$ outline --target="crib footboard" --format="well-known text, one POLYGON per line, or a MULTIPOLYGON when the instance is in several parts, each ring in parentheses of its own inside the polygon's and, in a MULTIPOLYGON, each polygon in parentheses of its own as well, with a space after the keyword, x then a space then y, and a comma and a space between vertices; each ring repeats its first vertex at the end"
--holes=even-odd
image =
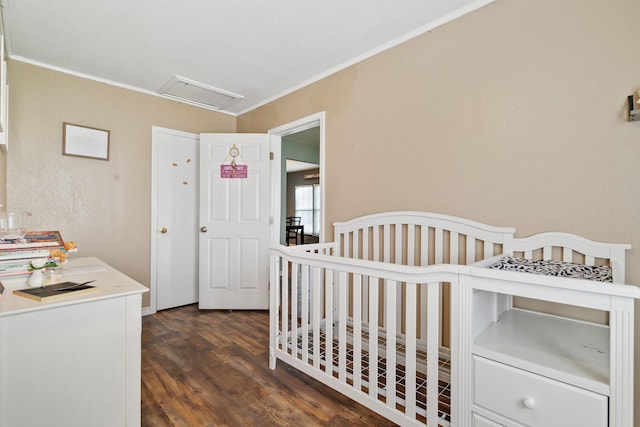
POLYGON ((451 383, 449 350, 443 344, 441 301, 441 287, 458 279, 457 274, 442 268, 397 266, 369 261, 353 260, 310 253, 279 247, 271 251, 271 307, 270 368, 275 369, 277 358, 401 425, 449 426, 450 420, 451 383))

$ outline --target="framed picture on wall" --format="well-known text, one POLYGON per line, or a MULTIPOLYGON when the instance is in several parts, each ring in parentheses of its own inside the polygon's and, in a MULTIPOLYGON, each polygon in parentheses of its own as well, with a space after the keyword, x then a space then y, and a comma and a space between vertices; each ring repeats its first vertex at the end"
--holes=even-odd
POLYGON ((90 158, 104 160, 109 160, 109 149, 110 131, 68 123, 63 123, 63 155, 90 158))

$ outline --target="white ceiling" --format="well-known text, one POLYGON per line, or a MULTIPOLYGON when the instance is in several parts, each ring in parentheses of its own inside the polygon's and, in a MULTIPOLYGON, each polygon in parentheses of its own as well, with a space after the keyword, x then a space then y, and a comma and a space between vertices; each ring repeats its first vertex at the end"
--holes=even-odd
POLYGON ((136 0, 1 0, 8 55, 12 58, 148 93, 156 94, 175 75, 242 96, 240 100, 220 110, 236 115, 250 110, 487 4, 495 0, 136 0))

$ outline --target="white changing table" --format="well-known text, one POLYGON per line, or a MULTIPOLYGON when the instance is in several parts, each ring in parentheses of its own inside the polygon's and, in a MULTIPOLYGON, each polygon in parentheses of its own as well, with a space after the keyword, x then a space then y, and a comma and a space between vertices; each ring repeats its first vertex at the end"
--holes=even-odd
POLYGON ((460 358, 461 375, 457 380, 461 408, 458 425, 482 427, 558 426, 571 425, 608 427, 631 427, 633 423, 633 378, 634 299, 640 297, 640 287, 573 279, 569 280, 533 274, 499 271, 474 267, 471 276, 455 292, 461 303, 455 310, 469 315, 452 314, 452 319, 461 318, 460 333, 453 341, 461 347, 460 358), (609 316, 609 325, 601 325, 516 309, 512 305, 513 295, 605 311, 609 316))
POLYGON ((79 282, 93 280, 97 290, 48 302, 40 302, 12 294, 11 290, 6 291, 4 299, 0 301, 0 427, 28 426, 33 427, 140 426, 141 322, 141 295, 147 288, 96 258, 77 258, 71 260, 61 268, 64 280, 79 282))

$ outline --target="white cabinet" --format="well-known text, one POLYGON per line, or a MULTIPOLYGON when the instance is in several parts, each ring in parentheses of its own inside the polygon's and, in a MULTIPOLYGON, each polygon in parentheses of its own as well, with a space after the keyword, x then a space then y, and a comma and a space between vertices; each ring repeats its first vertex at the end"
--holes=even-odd
POLYGON ((0 305, 0 426, 61 427, 140 426, 141 295, 147 288, 94 258, 70 260, 66 271, 80 273, 66 278, 78 282, 93 280, 99 290, 50 302, 38 302, 8 293, 0 305))

